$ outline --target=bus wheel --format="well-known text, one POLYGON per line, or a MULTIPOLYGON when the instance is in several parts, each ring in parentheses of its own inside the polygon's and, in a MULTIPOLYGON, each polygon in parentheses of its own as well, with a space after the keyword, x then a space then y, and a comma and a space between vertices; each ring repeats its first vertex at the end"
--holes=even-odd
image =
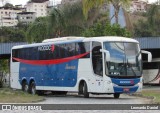
POLYGON ((23 81, 22 84, 22 91, 27 92, 28 92, 28 86, 27 81, 23 81))
POLYGON ((89 98, 89 94, 86 82, 84 82, 83 90, 84 98, 89 98))
POLYGON ((116 98, 116 99, 120 97, 120 93, 114 93, 114 98, 116 98))
POLYGON ((29 89, 31 94, 35 95, 36 93, 36 86, 34 80, 32 83, 31 81, 30 88, 31 89, 29 89))

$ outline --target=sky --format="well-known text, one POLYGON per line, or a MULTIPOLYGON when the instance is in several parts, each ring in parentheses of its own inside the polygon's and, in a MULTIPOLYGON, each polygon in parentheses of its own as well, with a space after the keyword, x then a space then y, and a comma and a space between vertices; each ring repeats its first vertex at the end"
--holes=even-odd
MULTIPOLYGON (((14 5, 21 5, 19 4, 25 5, 27 2, 28 1, 30 0, 5 0, 13 4, 14 5)), ((55 1, 55 5, 56 4, 61 2, 61 0, 51 0, 49 1, 55 1)), ((148 0, 150 4, 151 3, 156 2, 158 0, 148 0)), ((54 2, 53 2, 53 3, 54 3, 54 2)))

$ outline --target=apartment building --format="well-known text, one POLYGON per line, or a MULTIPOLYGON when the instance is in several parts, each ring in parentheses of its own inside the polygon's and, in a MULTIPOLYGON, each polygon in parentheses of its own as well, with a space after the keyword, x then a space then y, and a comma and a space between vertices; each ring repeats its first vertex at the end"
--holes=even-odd
POLYGON ((51 5, 49 4, 51 4, 49 0, 31 0, 33 1, 29 1, 26 6, 26 11, 29 12, 35 12, 36 13, 36 17, 43 17, 48 15, 48 12, 47 7, 51 5))
POLYGON ((20 22, 24 24, 28 24, 34 22, 36 18, 36 13, 34 12, 22 12, 17 14, 18 20, 20 22))
POLYGON ((10 8, 0 7, 0 27, 7 26, 5 27, 9 27, 16 26, 18 24, 17 15, 17 13, 19 13, 23 11, 19 8, 10 8))
POLYGON ((146 12, 146 8, 148 3, 148 1, 140 0, 132 0, 131 3, 131 5, 129 11, 133 13, 134 12, 146 12))

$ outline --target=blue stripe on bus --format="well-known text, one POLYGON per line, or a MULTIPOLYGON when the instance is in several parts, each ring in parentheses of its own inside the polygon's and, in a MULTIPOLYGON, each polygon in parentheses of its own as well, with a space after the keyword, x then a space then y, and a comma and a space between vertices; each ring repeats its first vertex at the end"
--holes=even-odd
POLYGON ((111 81, 112 79, 112 83, 113 83, 120 86, 132 86, 140 82, 140 78, 126 79, 118 79, 112 78, 111 81))
POLYGON ((72 60, 72 61, 60 64, 52 65, 37 66, 28 64, 20 63, 20 67, 19 74, 20 72, 19 79, 22 80, 22 78, 26 77, 26 78, 29 83, 30 79, 30 78, 34 78, 35 82, 36 82, 36 86, 51 86, 68 87, 74 87, 76 85, 77 79, 78 63, 78 59, 74 60, 72 60))

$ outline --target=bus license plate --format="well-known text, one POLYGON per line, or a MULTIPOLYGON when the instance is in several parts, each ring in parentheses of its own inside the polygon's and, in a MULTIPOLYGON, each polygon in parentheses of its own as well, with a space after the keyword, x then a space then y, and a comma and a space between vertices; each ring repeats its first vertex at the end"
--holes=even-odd
POLYGON ((129 88, 124 88, 123 91, 125 92, 129 92, 129 88))

